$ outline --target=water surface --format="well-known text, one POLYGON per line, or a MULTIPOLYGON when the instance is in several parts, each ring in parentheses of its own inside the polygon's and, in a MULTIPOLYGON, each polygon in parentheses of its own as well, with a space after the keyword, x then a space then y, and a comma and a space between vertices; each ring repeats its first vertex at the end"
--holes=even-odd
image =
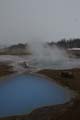
POLYGON ((0 117, 10 116, 15 115, 28 113, 32 111, 32 110, 36 108, 45 106, 50 105, 65 103, 66 101, 70 100, 72 96, 72 92, 69 91, 69 90, 58 85, 54 82, 50 81, 46 78, 33 75, 16 75, 18 76, 11 77, 5 82, 1 82, 0 85, 0 117))

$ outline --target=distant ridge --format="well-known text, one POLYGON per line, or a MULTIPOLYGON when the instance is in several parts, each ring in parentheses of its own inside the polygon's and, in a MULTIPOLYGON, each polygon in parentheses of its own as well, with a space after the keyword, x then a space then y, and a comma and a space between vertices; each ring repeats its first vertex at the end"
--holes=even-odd
POLYGON ((56 42, 50 41, 52 42, 47 42, 47 45, 52 46, 56 45, 57 46, 61 48, 80 48, 80 38, 77 38, 73 39, 68 39, 70 40, 63 39, 57 42, 56 42))

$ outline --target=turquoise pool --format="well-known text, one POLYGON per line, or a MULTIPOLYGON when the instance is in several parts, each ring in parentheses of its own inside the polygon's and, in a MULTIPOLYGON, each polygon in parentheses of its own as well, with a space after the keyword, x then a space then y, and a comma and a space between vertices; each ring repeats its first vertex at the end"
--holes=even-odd
POLYGON ((51 105, 64 103, 70 100, 72 96, 73 96, 71 91, 58 85, 54 82, 48 80, 48 78, 42 77, 35 75, 29 74, 31 75, 19 75, 12 77, 11 77, 6 81, 0 83, 0 117, 10 116, 14 115, 18 115, 22 114, 29 113, 33 110, 39 107, 41 107, 51 105))

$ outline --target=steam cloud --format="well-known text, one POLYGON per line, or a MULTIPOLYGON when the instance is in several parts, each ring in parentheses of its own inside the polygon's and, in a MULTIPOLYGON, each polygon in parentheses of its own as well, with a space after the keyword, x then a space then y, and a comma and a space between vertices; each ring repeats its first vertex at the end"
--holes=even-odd
POLYGON ((61 49, 56 46, 52 47, 50 47, 42 42, 38 41, 33 41, 35 42, 31 42, 29 43, 31 51, 32 51, 32 57, 33 55, 31 63, 34 65, 35 65, 42 68, 54 68, 52 67, 56 68, 59 67, 57 68, 62 67, 64 66, 62 65, 68 63, 69 59, 65 51, 61 49))

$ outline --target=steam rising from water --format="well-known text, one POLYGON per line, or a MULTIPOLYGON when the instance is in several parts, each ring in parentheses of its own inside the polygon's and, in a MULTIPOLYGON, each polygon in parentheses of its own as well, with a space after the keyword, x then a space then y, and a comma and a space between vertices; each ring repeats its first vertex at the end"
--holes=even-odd
POLYGON ((63 50, 55 46, 54 47, 50 47, 47 45, 43 45, 45 44, 41 42, 37 42, 36 41, 29 43, 30 47, 30 48, 32 51, 32 57, 31 64, 38 67, 43 68, 47 68, 60 69, 58 68, 62 69, 60 68, 65 69, 75 67, 77 67, 77 65, 80 66, 80 62, 79 58, 78 60, 68 58, 67 54, 66 54, 65 50, 63 50))
POLYGON ((5 62, 7 61, 14 66, 14 69, 20 72, 25 70, 24 69, 21 65, 20 67, 20 63, 23 63, 25 61, 27 63, 28 63, 34 67, 41 68, 41 69, 45 68, 60 69, 66 69, 78 67, 80 68, 80 59, 78 58, 79 59, 75 58, 69 58, 65 51, 66 50, 63 50, 55 46, 53 47, 52 48, 47 45, 46 45, 42 42, 38 41, 34 41, 32 43, 32 41, 27 43, 29 44, 32 54, 31 56, 16 56, 6 55, 8 56, 4 55, 0 56, 0 61, 5 61, 5 62))

